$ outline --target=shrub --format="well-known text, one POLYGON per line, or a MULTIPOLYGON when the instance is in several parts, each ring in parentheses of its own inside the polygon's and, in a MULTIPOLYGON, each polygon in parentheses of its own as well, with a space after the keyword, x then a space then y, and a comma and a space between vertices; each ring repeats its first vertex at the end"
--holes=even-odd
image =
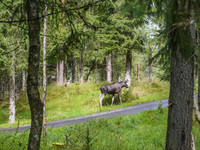
POLYGON ((139 99, 139 97, 137 93, 132 93, 133 90, 131 86, 129 89, 123 89, 122 92, 122 98, 123 102, 130 102, 136 99, 139 99))

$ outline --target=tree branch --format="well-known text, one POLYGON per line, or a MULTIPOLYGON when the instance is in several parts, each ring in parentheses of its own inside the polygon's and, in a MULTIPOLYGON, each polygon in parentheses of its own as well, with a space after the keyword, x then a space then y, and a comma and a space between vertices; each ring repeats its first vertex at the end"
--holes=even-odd
POLYGON ((58 14, 64 12, 70 11, 74 11, 83 9, 94 6, 102 1, 95 1, 97 2, 87 4, 87 5, 82 6, 74 8, 68 9, 63 9, 63 7, 61 11, 58 11, 53 13, 49 13, 45 15, 43 15, 39 17, 31 19, 27 19, 17 20, 10 20, 12 21, 4 20, 0 20, 0 23, 17 23, 30 21, 37 20, 41 19, 47 16, 58 14))

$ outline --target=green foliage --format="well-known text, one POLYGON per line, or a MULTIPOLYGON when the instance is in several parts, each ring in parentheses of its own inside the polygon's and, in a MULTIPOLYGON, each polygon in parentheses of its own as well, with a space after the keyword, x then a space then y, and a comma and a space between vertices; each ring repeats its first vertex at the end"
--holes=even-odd
POLYGON ((16 112, 18 114, 25 111, 30 111, 30 110, 27 98, 26 93, 25 91, 20 91, 19 95, 20 99, 16 101, 16 105, 18 106, 16 112))
POLYGON ((131 93, 133 92, 133 88, 131 87, 128 89, 123 89, 122 94, 123 103, 124 102, 128 102, 132 101, 136 99, 139 99, 139 97, 137 93, 131 93))
POLYGON ((158 105, 158 109, 157 107, 159 113, 163 113, 164 112, 163 109, 163 104, 161 100, 158 105))

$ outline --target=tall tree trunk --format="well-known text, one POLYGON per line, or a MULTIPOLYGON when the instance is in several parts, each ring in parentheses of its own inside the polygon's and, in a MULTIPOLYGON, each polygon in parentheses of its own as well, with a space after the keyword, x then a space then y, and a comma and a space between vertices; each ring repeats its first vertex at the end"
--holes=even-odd
POLYGON ((169 102, 168 123, 167 133, 166 150, 176 149, 177 150, 181 149, 182 150, 186 150, 186 149, 190 150, 191 131, 192 127, 192 108, 193 104, 192 99, 193 101, 194 75, 194 64, 193 59, 188 63, 183 56, 178 46, 177 49, 172 51, 171 72, 170 91, 169 102))
POLYGON ((199 57, 200 53, 198 52, 197 53, 198 68, 198 72, 197 70, 198 74, 198 95, 196 100, 196 91, 195 80, 194 83, 194 98, 193 103, 194 101, 193 109, 194 107, 194 113, 197 120, 199 124, 199 135, 200 133, 200 64, 199 60, 200 62, 199 57), (197 100, 198 98, 198 102, 197 100))
POLYGON ((95 83, 97 83, 98 77, 98 71, 97 64, 97 60, 95 60, 95 83))
POLYGON ((192 132, 191 134, 191 148, 192 150, 196 150, 195 145, 195 143, 194 138, 192 132))
POLYGON ((128 79, 128 83, 127 83, 129 87, 131 84, 131 76, 132 62, 132 51, 130 50, 128 50, 126 56, 126 70, 125 79, 128 79))
POLYGON ((25 91, 26 91, 26 73, 23 69, 22 76, 22 90, 25 91))
POLYGON ((5 81, 2 81, 2 97, 4 100, 6 88, 5 87, 5 81))
POLYGON ((64 83, 64 61, 62 60, 58 62, 57 65, 57 85, 63 85, 64 83))
MULTIPOLYGON (((196 50, 197 58, 196 56, 197 64, 196 69, 196 73, 197 75, 195 76, 199 78, 197 78, 198 80, 198 94, 197 98, 198 102, 196 100, 196 91, 195 89, 195 94, 194 105, 195 115, 199 123, 199 135, 200 133, 200 51, 198 50, 196 50)), ((200 33, 196 31, 197 32, 196 43, 200 43, 200 33)), ((197 44, 199 45, 195 45, 198 47, 200 46, 200 44, 197 44)))
POLYGON ((66 71, 68 71, 67 62, 67 56, 65 56, 64 65, 64 83, 67 83, 68 72, 66 71))
MULTIPOLYGON (((185 26, 179 25, 175 26, 174 24, 184 22, 189 19, 195 20, 191 18, 187 18, 191 15, 192 9, 191 7, 193 3, 189 0, 184 1, 180 1, 181 3, 177 5, 175 3, 174 6, 173 11, 176 10, 177 12, 167 12, 173 14, 172 18, 171 27, 170 32, 171 30, 170 36, 172 37, 176 36, 176 40, 173 39, 170 44, 171 48, 171 72, 169 103, 168 120, 167 129, 166 146, 166 150, 191 150, 191 143, 192 121, 193 108, 194 90, 194 55, 193 57, 194 51, 194 45, 193 40, 195 36, 194 28, 193 24, 185 26), (187 44, 182 41, 183 37, 186 38, 187 44), (183 11, 185 13, 180 13, 183 11)), ((176 1, 173 2, 176 3, 176 1)))
POLYGON ((91 70, 88 70, 88 72, 86 80, 88 83, 90 80, 90 76, 91 70))
POLYGON ((0 78, 0 98, 2 98, 3 92, 3 82, 0 78))
POLYGON ((46 17, 47 13, 47 0, 45 0, 45 10, 44 25, 44 33, 43 48, 43 100, 42 98, 43 106, 43 136, 46 136, 46 113, 45 108, 46 110, 46 86, 47 82, 46 73, 46 39, 47 35, 46 37, 47 33, 47 15, 46 17))
POLYGON ((106 67, 107 77, 107 81, 110 82, 112 81, 112 71, 111 58, 112 55, 110 54, 108 54, 106 61, 106 67))
POLYGON ((137 80, 139 83, 140 79, 140 64, 137 64, 137 80))
POLYGON ((31 125, 28 144, 28 149, 31 150, 39 150, 40 146, 40 141, 42 128, 43 118, 43 105, 40 98, 40 94, 38 88, 38 75, 39 69, 40 49, 40 28, 39 11, 39 1, 37 0, 27 0, 27 8, 28 24, 29 34, 28 32, 29 38, 29 49, 28 68, 27 89, 28 98, 31 112, 31 125))
POLYGON ((60 85, 63 85, 64 83, 64 61, 63 59, 60 63, 60 85))
POLYGON ((57 79, 56 77, 57 86, 59 82, 59 76, 60 78, 59 72, 60 74, 59 69, 60 71, 59 66, 60 68, 59 62, 57 62, 56 69, 56 73, 57 79))
POLYGON ((81 57, 79 63, 79 82, 82 83, 83 83, 84 73, 84 58, 83 58, 85 47, 83 46, 81 53, 81 57))
POLYGON ((75 83, 77 80, 77 60, 74 56, 73 58, 72 67, 72 83, 75 83))
MULTIPOLYGON (((197 67, 198 79, 198 95, 196 100, 196 91, 195 80, 194 81, 194 97, 193 104, 194 102, 193 106, 194 114, 199 124, 199 135, 200 133, 200 110, 199 112, 200 108, 200 102, 199 104, 200 98, 200 94, 199 96, 200 92, 200 62, 199 58, 200 54, 197 50, 196 52, 197 56, 195 60, 197 60, 198 68, 197 67)), ((195 79, 196 75, 196 73, 194 78, 195 79)))
MULTIPOLYGON (((199 57, 200 56, 200 53, 197 60, 198 61, 198 106, 197 107, 198 107, 198 112, 200 110, 200 58, 199 57)), ((199 134, 200 134, 200 120, 199 120, 199 134)), ((199 118, 200 118, 200 115, 199 115, 199 118)), ((199 113, 200 114, 200 113, 199 113)))
POLYGON ((95 64, 93 64, 90 69, 89 69, 86 77, 86 81, 90 82, 89 81, 89 79, 91 71, 94 70, 95 64))
POLYGON ((15 100, 19 100, 19 94, 22 87, 21 82, 22 84, 21 79, 21 72, 18 70, 16 70, 15 81, 15 100))
POLYGON ((9 122, 10 124, 15 122, 15 52, 13 52, 13 56, 11 68, 11 72, 10 85, 10 97, 9 112, 9 122))
POLYGON ((149 48, 150 48, 149 61, 149 85, 152 85, 152 60, 151 62, 152 58, 152 48, 150 44, 149 48))

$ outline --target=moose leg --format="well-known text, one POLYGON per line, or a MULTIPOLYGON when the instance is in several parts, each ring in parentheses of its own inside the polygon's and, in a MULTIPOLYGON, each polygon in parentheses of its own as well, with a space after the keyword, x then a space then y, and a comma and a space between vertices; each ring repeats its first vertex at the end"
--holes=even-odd
POLYGON ((113 105, 114 99, 114 95, 113 93, 112 99, 111 108, 113 105))
POLYGON ((105 94, 101 93, 99 96, 101 109, 102 109, 102 101, 105 96, 105 94))
POLYGON ((118 94, 120 101, 120 102, 122 106, 121 94, 120 93, 118 94))

